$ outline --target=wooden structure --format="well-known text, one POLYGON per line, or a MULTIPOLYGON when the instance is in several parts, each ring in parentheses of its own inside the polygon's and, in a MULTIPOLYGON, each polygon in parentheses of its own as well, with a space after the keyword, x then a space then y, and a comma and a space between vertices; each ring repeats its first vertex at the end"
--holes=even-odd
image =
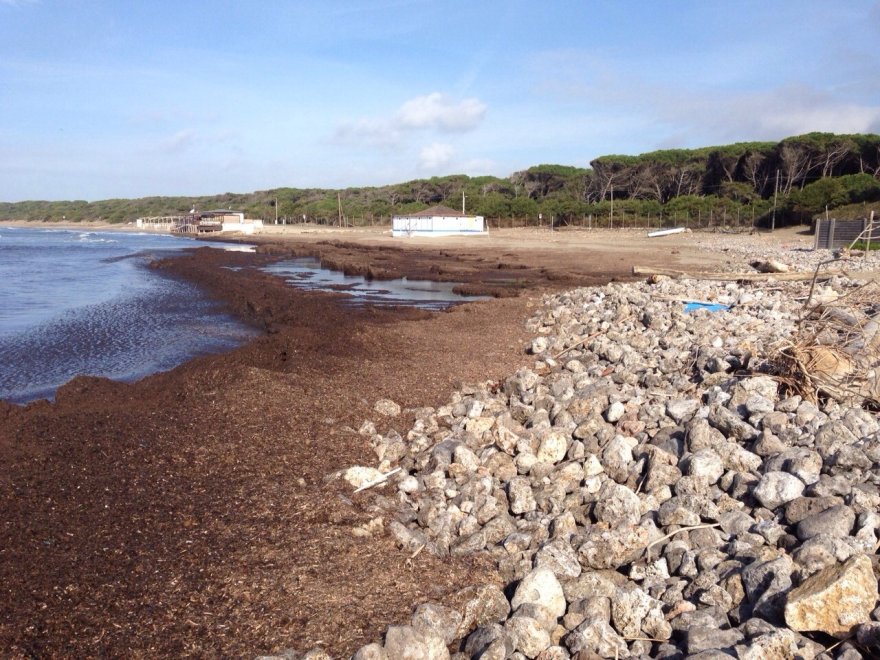
POLYGON ((815 220, 814 249, 831 249, 850 246, 854 242, 861 240, 867 241, 880 239, 880 221, 874 219, 873 212, 870 218, 865 218, 854 220, 843 220, 819 218, 815 220))
POLYGON ((136 225, 140 228, 162 231, 166 231, 177 234, 201 234, 225 231, 229 232, 236 231, 251 234, 262 228, 262 221, 246 219, 244 213, 223 209, 211 210, 213 211, 199 212, 193 211, 188 214, 181 215, 149 217, 137 218, 136 225))

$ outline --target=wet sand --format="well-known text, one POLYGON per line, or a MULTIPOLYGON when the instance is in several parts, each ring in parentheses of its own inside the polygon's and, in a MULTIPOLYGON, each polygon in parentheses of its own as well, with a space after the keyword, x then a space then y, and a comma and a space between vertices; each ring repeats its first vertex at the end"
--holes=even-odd
MULTIPOLYGON (((476 243, 461 242, 387 244, 385 238, 355 233, 242 237, 261 245, 258 255, 203 249, 154 265, 167 274, 197 283, 264 334, 231 353, 198 359, 130 385, 81 376, 59 390, 56 403, 38 402, 23 408, 0 402, 0 646, 7 656, 250 656, 265 652, 322 646, 338 657, 379 638, 389 624, 404 622, 418 602, 449 599, 460 588, 499 579, 483 558, 441 559, 422 553, 411 559, 385 534, 357 538, 351 530, 371 519, 379 488, 355 496, 325 475, 352 465, 376 465, 369 443, 355 432, 379 398, 392 398, 407 408, 443 404, 456 383, 501 379, 526 363, 524 323, 544 291, 628 277, 632 264, 674 266, 710 258, 677 243, 630 245, 613 236, 607 245, 544 243, 555 236, 476 243), (395 275, 459 281, 468 289, 503 296, 437 313, 408 309, 349 309, 337 294, 300 292, 253 267, 292 253, 317 256, 327 265, 380 278, 395 275)), ((406 433, 412 414, 384 424, 406 433)))

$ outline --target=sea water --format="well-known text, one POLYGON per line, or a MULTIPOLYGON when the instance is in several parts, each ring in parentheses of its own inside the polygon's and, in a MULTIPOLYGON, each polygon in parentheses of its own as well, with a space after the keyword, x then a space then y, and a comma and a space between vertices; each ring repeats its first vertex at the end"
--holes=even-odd
POLYGON ((403 278, 387 280, 372 280, 360 275, 347 275, 341 272, 322 267, 319 260, 311 257, 299 257, 274 263, 262 268, 267 272, 284 278, 287 283, 299 288, 315 291, 338 292, 348 295, 347 304, 356 307, 364 305, 383 307, 409 306, 433 310, 441 310, 465 302, 485 299, 485 296, 460 295, 454 290, 458 284, 453 282, 441 282, 403 278))
MULTIPOLYGON (((172 368, 196 356, 224 351, 241 345, 257 332, 230 316, 193 286, 146 267, 150 261, 171 255, 183 249, 204 246, 212 243, 167 235, 135 233, 0 227, 0 399, 21 403, 41 398, 53 398, 56 389, 77 375, 97 375, 128 382, 172 368)), ((215 247, 230 247, 217 242, 215 247)))

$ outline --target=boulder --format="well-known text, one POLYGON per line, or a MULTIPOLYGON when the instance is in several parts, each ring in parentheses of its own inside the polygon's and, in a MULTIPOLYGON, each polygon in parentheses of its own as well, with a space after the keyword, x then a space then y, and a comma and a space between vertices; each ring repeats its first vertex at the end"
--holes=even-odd
POLYGON ((861 624, 868 622, 878 600, 878 585, 869 556, 857 555, 843 563, 826 568, 808 578, 799 586, 789 593, 784 612, 786 625, 797 631, 820 631, 839 638, 847 637, 861 624))

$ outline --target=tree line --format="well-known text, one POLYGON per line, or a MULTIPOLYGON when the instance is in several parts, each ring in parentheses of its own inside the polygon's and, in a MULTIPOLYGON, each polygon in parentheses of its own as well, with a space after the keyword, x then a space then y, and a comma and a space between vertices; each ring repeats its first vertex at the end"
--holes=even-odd
POLYGON ((452 175, 377 187, 356 187, 339 190, 287 187, 241 194, 230 193, 203 197, 156 197, 86 201, 30 201, 0 204, 0 220, 81 221, 132 222, 139 217, 184 214, 194 207, 199 210, 230 208, 267 222, 316 222, 326 224, 386 224, 394 214, 412 213, 437 204, 466 209, 469 214, 482 215, 498 226, 530 224, 621 226, 629 222, 654 225, 739 225, 803 223, 820 213, 834 211, 840 217, 863 213, 870 205, 880 203, 880 135, 811 133, 773 142, 745 142, 715 147, 661 150, 635 156, 609 155, 594 159, 588 168, 543 163, 507 177, 452 175))

